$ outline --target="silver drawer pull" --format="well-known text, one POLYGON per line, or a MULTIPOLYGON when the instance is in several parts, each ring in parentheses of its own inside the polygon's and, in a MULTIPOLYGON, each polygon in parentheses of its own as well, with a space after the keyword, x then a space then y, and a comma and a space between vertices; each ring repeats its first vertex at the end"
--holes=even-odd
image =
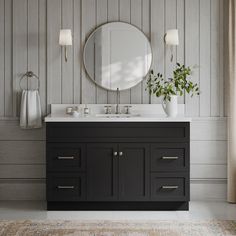
POLYGON ((58 156, 57 159, 60 160, 72 160, 76 158, 73 156, 58 156))
POLYGON ((170 157, 166 156, 163 156, 162 159, 165 160, 176 160, 180 158, 176 156, 171 157, 170 155, 170 157))
POLYGON ((76 187, 72 186, 57 186, 58 189, 74 189, 76 187))
POLYGON ((163 186, 160 188, 165 189, 178 189, 180 187, 176 186, 163 186))

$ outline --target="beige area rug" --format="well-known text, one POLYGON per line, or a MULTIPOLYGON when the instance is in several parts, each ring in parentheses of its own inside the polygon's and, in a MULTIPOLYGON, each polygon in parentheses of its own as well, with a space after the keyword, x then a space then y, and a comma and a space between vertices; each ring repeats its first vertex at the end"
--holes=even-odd
POLYGON ((128 221, 77 221, 53 221, 49 220, 45 221, 0 221, 0 236, 225 236, 236 235, 236 221, 185 221, 183 222, 179 221, 155 221, 150 222, 128 221))

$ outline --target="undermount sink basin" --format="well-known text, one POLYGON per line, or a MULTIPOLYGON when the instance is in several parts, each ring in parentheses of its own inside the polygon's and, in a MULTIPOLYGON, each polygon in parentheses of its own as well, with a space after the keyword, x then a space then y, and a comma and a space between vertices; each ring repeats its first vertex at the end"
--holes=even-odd
POLYGON ((141 115, 139 114, 96 114, 96 117, 107 118, 125 118, 134 117, 138 117, 141 115))

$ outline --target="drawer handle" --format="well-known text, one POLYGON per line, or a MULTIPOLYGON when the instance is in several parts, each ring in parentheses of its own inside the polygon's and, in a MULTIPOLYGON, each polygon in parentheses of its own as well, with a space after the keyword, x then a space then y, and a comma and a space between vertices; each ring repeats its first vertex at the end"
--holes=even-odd
POLYGON ((119 153, 115 151, 113 154, 113 155, 115 158, 118 154, 119 153))
POLYGON ((178 189, 180 187, 176 186, 163 186, 160 188, 165 189, 178 189))
POLYGON ((164 156, 161 158, 164 160, 176 160, 180 158, 176 156, 171 157, 165 156, 164 156))
POLYGON ((72 160, 76 158, 73 156, 58 156, 57 159, 60 160, 72 160))
POLYGON ((119 152, 119 155, 120 157, 123 156, 123 152, 119 152))
POLYGON ((74 189, 76 187, 72 186, 57 186, 58 189, 74 189))

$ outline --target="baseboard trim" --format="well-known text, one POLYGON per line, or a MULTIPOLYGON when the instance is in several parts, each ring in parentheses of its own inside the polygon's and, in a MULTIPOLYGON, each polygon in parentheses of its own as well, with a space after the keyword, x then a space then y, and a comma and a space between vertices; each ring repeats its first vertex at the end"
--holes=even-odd
POLYGON ((189 210, 189 202, 47 202, 47 210, 79 210, 118 210, 116 211, 125 210, 131 210, 135 211, 146 210, 152 211, 160 210, 164 211, 177 210, 189 210))

